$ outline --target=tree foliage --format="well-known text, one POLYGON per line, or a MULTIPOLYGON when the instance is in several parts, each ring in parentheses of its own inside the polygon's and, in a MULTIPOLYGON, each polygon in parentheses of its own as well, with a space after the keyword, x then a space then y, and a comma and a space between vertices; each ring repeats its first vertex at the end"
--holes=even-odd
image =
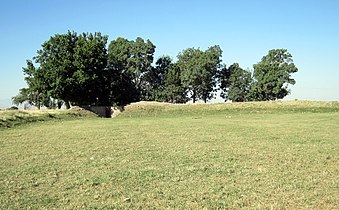
POLYGON ((260 62, 254 65, 254 78, 255 80, 251 88, 251 94, 253 99, 257 101, 263 101, 281 99, 290 93, 288 86, 289 84, 293 85, 295 84, 295 80, 291 78, 291 74, 297 72, 298 70, 294 63, 293 64, 292 55, 285 49, 274 49, 269 51, 267 55, 262 58, 260 62))
POLYGON ((46 84, 40 67, 36 68, 31 60, 26 60, 27 67, 22 68, 25 75, 25 80, 28 85, 28 88, 21 88, 18 95, 13 97, 12 100, 14 104, 18 105, 26 101, 30 104, 36 106, 39 110, 41 106, 42 106, 50 107, 52 104, 52 100, 46 84))
POLYGON ((289 92, 288 85, 295 84, 295 80, 291 78, 291 74, 299 71, 292 61, 292 55, 285 49, 273 49, 258 63, 254 65, 254 73, 243 69, 236 62, 227 68, 225 64, 221 64, 222 49, 216 44, 203 51, 198 48, 188 48, 179 53, 175 62, 168 56, 162 56, 153 64, 154 55, 156 46, 149 40, 145 40, 139 37, 134 40, 130 40, 120 37, 110 42, 107 49, 108 36, 97 33, 85 33, 79 34, 69 31, 65 34, 57 34, 53 36, 41 46, 33 60, 27 60, 27 66, 23 70, 28 87, 20 89, 18 95, 12 98, 15 105, 26 101, 39 108, 43 106, 51 108, 60 107, 63 101, 67 107, 71 104, 78 105, 123 105, 140 100, 161 101, 175 103, 185 103, 191 99, 195 102, 200 99, 206 102, 214 97, 219 85, 222 98, 236 102, 255 100, 275 100, 285 97, 289 92))
POLYGON ((144 89, 148 86, 145 83, 145 75, 146 75, 153 70, 152 63, 155 50, 155 45, 149 40, 145 41, 139 37, 134 41, 130 41, 124 38, 119 37, 115 40, 111 41, 108 48, 108 62, 109 70, 112 76, 112 85, 116 87, 116 86, 120 86, 123 90, 127 90, 130 94, 130 98, 122 99, 123 95, 120 94, 118 89, 113 90, 113 98, 121 103, 125 104, 142 99, 146 99, 147 90, 144 89))
POLYGON ((85 33, 78 35, 74 32, 69 32, 66 34, 57 34, 44 43, 42 45, 42 49, 38 50, 38 54, 35 58, 35 61, 40 64, 40 70, 44 77, 44 81, 51 96, 56 99, 60 99, 77 105, 84 104, 98 104, 103 96, 99 92, 101 81, 101 74, 107 64, 107 57, 106 48, 107 36, 103 36, 99 33, 92 34, 85 33))
POLYGON ((201 51, 200 49, 188 48, 178 55, 178 63, 181 70, 181 79, 183 83, 188 89, 190 92, 194 104, 197 100, 201 99, 205 102, 213 97, 213 92, 215 91, 217 71, 220 65, 222 51, 218 45, 209 48, 205 51, 201 51))
POLYGON ((178 64, 174 63, 170 67, 167 72, 164 79, 164 84, 163 97, 165 102, 176 103, 186 103, 189 99, 187 96, 187 89, 184 85, 182 81, 182 72, 178 64))
POLYGON ((224 101, 230 100, 234 102, 240 102, 249 101, 250 99, 250 89, 252 81, 252 77, 251 72, 245 70, 240 67, 238 63, 234 63, 228 68, 227 69, 225 65, 220 71, 220 82, 221 94, 220 96, 226 100, 224 101))
POLYGON ((148 101, 165 101, 164 94, 166 93, 164 92, 165 86, 165 78, 168 72, 171 68, 173 64, 172 63, 172 59, 168 56, 163 56, 159 58, 158 58, 155 64, 155 67, 152 68, 144 74, 143 79, 144 77, 144 99, 148 101))

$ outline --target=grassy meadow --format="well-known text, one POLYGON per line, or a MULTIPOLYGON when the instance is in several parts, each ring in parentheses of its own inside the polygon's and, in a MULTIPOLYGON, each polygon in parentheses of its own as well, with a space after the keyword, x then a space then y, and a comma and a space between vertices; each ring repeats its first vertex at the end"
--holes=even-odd
MULTIPOLYGON (((309 102, 268 102, 220 104, 173 105, 162 103, 136 103, 125 107, 125 111, 113 119, 88 117, 69 120, 51 120, 18 125, 11 128, 0 128, 0 209, 339 209, 339 103, 309 102)), ((0 120, 5 121, 0 112, 0 120)))

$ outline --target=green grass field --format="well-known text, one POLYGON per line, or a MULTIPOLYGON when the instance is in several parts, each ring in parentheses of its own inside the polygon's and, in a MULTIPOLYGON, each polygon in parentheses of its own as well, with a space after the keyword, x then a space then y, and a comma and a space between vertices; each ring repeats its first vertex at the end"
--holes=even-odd
POLYGON ((175 105, 152 103, 139 103, 126 107, 125 111, 113 119, 95 118, 91 117, 64 121, 58 120, 31 123, 10 128, 0 128, 0 209, 219 209, 339 209, 339 103, 301 102, 267 102, 265 103, 244 103, 205 105, 175 105))

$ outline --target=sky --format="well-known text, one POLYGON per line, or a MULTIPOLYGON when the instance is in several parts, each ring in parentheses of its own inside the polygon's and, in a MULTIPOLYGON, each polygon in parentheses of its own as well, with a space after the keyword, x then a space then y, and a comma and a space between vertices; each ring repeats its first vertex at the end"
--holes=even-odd
POLYGON ((109 42, 119 37, 123 37, 131 40, 140 37, 151 40, 156 46, 155 59, 163 55, 169 55, 175 60, 178 53, 187 48, 194 47, 204 50, 213 45, 219 45, 223 51, 222 61, 228 66, 236 62, 244 69, 253 70, 253 64, 257 63, 271 49, 285 48, 292 54, 294 62, 299 71, 291 76, 298 82, 294 86, 290 86, 291 94, 284 99, 288 100, 339 101, 339 0, 286 0, 282 1, 250 0, 150 0, 98 0, 94 1, 84 0, 1 0, 0 15, 0 60, 0 108, 11 107, 11 97, 17 95, 20 88, 26 87, 22 70, 26 63, 26 59, 32 59, 43 43, 56 34, 63 34, 70 30, 78 33, 87 32, 99 32, 109 36, 109 42))

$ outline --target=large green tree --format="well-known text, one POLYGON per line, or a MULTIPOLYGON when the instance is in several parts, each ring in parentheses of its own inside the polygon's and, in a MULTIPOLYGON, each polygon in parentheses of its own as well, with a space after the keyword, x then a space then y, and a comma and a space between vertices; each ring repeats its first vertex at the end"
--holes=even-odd
POLYGON ((74 32, 69 32, 66 34, 57 34, 42 44, 42 48, 38 51, 38 55, 34 58, 36 63, 40 64, 40 71, 44 78, 48 91, 53 98, 64 100, 67 106, 70 102, 77 105, 100 104, 101 101, 105 101, 102 88, 102 73, 107 64, 107 49, 106 51, 107 36, 103 36, 99 33, 91 34, 85 33, 78 35, 74 32))
POLYGON ((152 70, 152 65, 154 57, 155 48, 156 48, 154 44, 149 40, 145 42, 142 38, 138 37, 133 43, 132 41, 131 55, 132 55, 128 60, 128 70, 132 75, 134 77, 133 80, 137 88, 143 91, 141 88, 143 81, 144 83, 143 77, 145 73, 152 70))
POLYGON ((164 88, 162 93, 163 101, 173 103, 186 103, 189 99, 187 96, 187 89, 184 85, 182 81, 181 70, 178 64, 176 63, 172 63, 167 71, 164 80, 164 88))
POLYGON ((149 40, 145 41, 139 37, 134 41, 132 40, 130 41, 124 38, 119 37, 115 40, 111 41, 108 48, 108 62, 109 70, 112 76, 112 85, 122 87, 119 89, 125 89, 130 96, 129 100, 126 100, 127 98, 122 99, 121 90, 117 89, 112 92, 114 98, 124 104, 146 98, 147 90, 144 89, 148 86, 145 83, 145 76, 148 72, 153 70, 152 63, 155 50, 155 45, 149 40))
POLYGON ((131 47, 131 42, 124 38, 120 37, 115 40, 111 41, 108 48, 108 64, 106 74, 107 81, 106 82, 108 91, 107 93, 111 101, 118 105, 123 105, 139 100, 140 96, 135 86, 132 81, 130 73, 128 71, 128 59, 132 56, 130 51, 131 47))
POLYGON ((260 62, 254 65, 254 82, 251 87, 251 96, 254 100, 259 101, 263 101, 281 99, 288 95, 290 91, 288 87, 290 84, 293 85, 297 82, 292 78, 291 79, 291 74, 297 72, 298 69, 293 62, 291 54, 285 49, 272 49, 262 58, 260 62))
POLYGON ((220 82, 221 94, 220 96, 226 100, 224 101, 230 100, 234 102, 240 102, 249 101, 250 97, 249 93, 252 80, 252 77, 251 72, 245 70, 240 67, 238 63, 234 63, 228 68, 227 69, 225 65, 219 72, 220 82))
POLYGON ((144 81, 144 88, 143 88, 145 93, 144 95, 146 100, 153 101, 164 101, 164 95, 165 81, 165 77, 166 75, 173 65, 172 60, 169 56, 163 56, 159 58, 158 58, 155 64, 155 66, 145 73, 143 77, 144 81))
POLYGON ((202 99, 205 103, 213 97, 213 93, 217 82, 216 78, 218 69, 220 66, 222 50, 217 45, 209 48, 205 51, 198 49, 193 48, 189 48, 178 54, 178 63, 182 71, 181 75, 183 84, 187 87, 190 92, 191 97, 194 104, 197 100, 202 99))
POLYGON ((110 105, 110 101, 107 100, 107 96, 105 93, 105 77, 104 72, 107 65, 107 51, 106 47, 108 36, 102 36, 101 33, 84 33, 77 37, 79 38, 77 39, 74 55, 74 65, 79 73, 79 81, 81 84, 84 79, 85 81, 80 87, 82 91, 87 94, 81 95, 78 100, 83 103, 87 104, 104 105, 110 105))

